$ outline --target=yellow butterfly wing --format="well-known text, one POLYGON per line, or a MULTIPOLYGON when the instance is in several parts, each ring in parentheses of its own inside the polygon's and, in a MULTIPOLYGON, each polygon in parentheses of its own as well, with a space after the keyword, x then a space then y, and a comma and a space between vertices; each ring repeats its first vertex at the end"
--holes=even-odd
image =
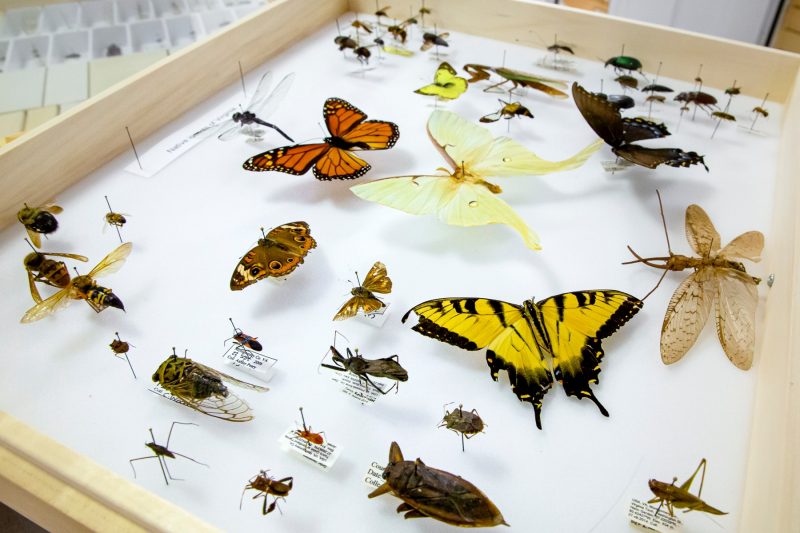
POLYGON ((584 164, 586 160, 603 146, 603 141, 596 140, 573 156, 562 161, 550 161, 542 159, 533 152, 508 136, 495 138, 487 128, 466 120, 456 113, 439 109, 431 114, 427 127, 431 139, 454 170, 463 164, 467 172, 483 177, 500 177, 530 175, 538 175, 574 169, 584 164))
POLYGON ((434 83, 429 85, 424 86, 414 91, 416 93, 426 95, 435 96, 446 99, 453 99, 457 98, 467 90, 468 84, 466 79, 458 76, 453 67, 446 62, 442 62, 438 68, 434 76, 434 83))
POLYGON ((510 226, 519 232, 528 247, 535 250, 541 249, 540 238, 505 201, 487 189, 484 185, 460 181, 450 176, 406 176, 387 178, 351 187, 351 191, 362 199, 375 202, 416 215, 436 214, 442 222, 452 225, 469 227, 491 224, 504 224, 510 226))
POLYGON ((481 298, 444 298, 424 302, 416 306, 402 318, 404 323, 412 311, 418 315, 420 321, 412 329, 424 335, 461 348, 472 351, 488 348, 486 357, 492 379, 496 381, 500 370, 506 370, 513 390, 519 399, 531 403, 534 408, 537 427, 541 428, 540 414, 542 398, 553 384, 553 378, 539 348, 530 325, 521 307, 507 302, 481 298))
POLYGON ((562 384, 567 395, 591 399, 597 406, 603 415, 608 416, 608 412, 595 397, 590 385, 598 382, 601 361, 604 354, 601 341, 615 332, 638 312, 643 305, 642 301, 624 292, 609 290, 591 290, 566 293, 547 298, 535 304, 540 318, 531 310, 537 330, 542 333, 543 343, 551 354, 554 377, 562 384))
POLYGON ((698 270, 686 278, 675 291, 669 303, 662 326, 660 346, 662 361, 668 365, 679 361, 694 344, 700 332, 704 327, 713 304, 716 290, 713 279, 713 269, 706 267, 698 270))

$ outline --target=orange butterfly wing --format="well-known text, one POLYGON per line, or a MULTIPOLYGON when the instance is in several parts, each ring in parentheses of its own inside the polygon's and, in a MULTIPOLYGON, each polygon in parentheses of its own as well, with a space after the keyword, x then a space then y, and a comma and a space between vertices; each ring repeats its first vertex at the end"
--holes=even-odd
POLYGON ((277 148, 256 155, 247 160, 242 166, 246 170, 259 172, 268 171, 278 171, 295 175, 302 175, 327 152, 332 148, 328 143, 314 143, 316 144, 296 145, 277 148))
POLYGON ((305 174, 313 165, 313 172, 316 178, 321 180, 344 179, 356 179, 364 174, 372 168, 367 162, 353 154, 350 150, 379 150, 391 148, 399 138, 399 129, 394 123, 383 121, 366 121, 367 115, 351 104, 339 98, 328 98, 324 104, 323 115, 331 136, 322 143, 289 146, 277 148, 253 156, 243 164, 243 169, 251 171, 278 171, 296 175, 305 174))

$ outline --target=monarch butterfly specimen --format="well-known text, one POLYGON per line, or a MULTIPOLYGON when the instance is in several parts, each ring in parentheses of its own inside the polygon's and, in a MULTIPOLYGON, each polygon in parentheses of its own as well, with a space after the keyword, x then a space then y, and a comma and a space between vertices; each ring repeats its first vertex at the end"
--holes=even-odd
POLYGON ((399 138, 399 129, 395 123, 384 121, 367 120, 367 115, 351 104, 340 98, 328 98, 323 107, 323 116, 330 135, 320 143, 294 145, 277 148, 253 156, 243 164, 243 169, 256 172, 269 171, 277 171, 297 175, 303 174, 313 167, 314 176, 320 180, 347 179, 355 179, 364 175, 372 166, 352 153, 353 150, 382 150, 392 148, 399 138))
POLYGON ((387 294, 391 292, 392 286, 392 282, 388 275, 386 267, 382 262, 378 261, 372 267, 365 278, 364 282, 351 290, 352 297, 348 299, 334 317, 334 320, 343 320, 354 317, 360 309, 367 315, 374 313, 385 307, 385 303, 376 297, 374 293, 387 294))
POLYGON ((512 389, 520 400, 531 403, 534 408, 537 428, 542 429, 540 416, 543 398, 556 381, 562 383, 566 395, 591 399, 604 416, 610 416, 591 390, 591 384, 597 383, 604 351, 601 342, 630 320, 644 304, 638 299, 623 292, 612 290, 588 290, 561 294, 535 302, 532 298, 520 305, 484 298, 444 298, 426 301, 409 310, 401 321, 406 321, 413 311, 420 319, 412 329, 425 336, 471 351, 487 348, 486 359, 492 379, 496 381, 500 370, 507 370, 512 389))

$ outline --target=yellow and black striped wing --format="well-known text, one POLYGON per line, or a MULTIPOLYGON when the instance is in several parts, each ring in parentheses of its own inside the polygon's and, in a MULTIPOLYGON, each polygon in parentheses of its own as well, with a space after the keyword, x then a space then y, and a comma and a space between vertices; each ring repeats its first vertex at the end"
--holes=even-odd
POLYGON ((519 399, 531 403, 534 407, 537 426, 541 428, 540 414, 542 399, 552 385, 553 379, 536 341, 531 325, 520 306, 501 301, 479 298, 445 298, 425 302, 416 306, 403 317, 404 322, 413 310, 419 317, 419 323, 411 329, 427 336, 469 350, 488 348, 486 357, 492 377, 496 382, 500 370, 506 370, 513 390, 519 399))
POLYGON ((607 412, 594 395, 590 385, 598 382, 601 361, 604 354, 600 341, 612 334, 634 316, 643 305, 642 301, 626 293, 612 290, 591 290, 561 294, 540 301, 535 306, 540 318, 535 318, 535 322, 539 322, 553 360, 553 371, 556 379, 561 382, 567 395, 591 399, 606 417, 607 412))

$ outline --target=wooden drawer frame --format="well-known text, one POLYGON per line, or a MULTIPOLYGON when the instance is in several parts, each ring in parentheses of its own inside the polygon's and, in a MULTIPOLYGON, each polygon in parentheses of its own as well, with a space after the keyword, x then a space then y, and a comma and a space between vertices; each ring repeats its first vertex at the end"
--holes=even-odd
MULTIPOLYGON (((541 47, 537 34, 579 43, 594 58, 618 55, 620 42, 639 57, 658 57, 664 64, 662 75, 691 80, 699 63, 706 65, 703 75, 708 86, 727 87, 732 71, 747 94, 759 97, 769 91, 771 99, 785 105, 772 226, 768 234, 773 252, 765 271, 774 273, 777 283, 768 296, 755 369, 757 382, 740 531, 800 531, 800 460, 794 452, 800 448, 800 400, 793 384, 800 383, 800 195, 798 191, 800 131, 800 55, 552 5, 523 0, 496 0, 488 6, 484 0, 427 0, 441 27, 505 41, 541 47)), ((348 11, 373 12, 373 0, 279 0, 206 40, 190 46, 61 115, 0 150, 0 228, 12 225, 20 205, 43 203, 130 148, 125 131, 127 125, 135 138, 144 138, 234 82, 238 73, 229 66, 239 61, 247 72, 348 11)), ((0 498, 8 505, 45 527, 63 531, 214 530, 186 511, 154 495, 37 432, 5 413, 0 411, 0 498)), ((392 0, 393 11, 405 13, 418 2, 392 0)))

